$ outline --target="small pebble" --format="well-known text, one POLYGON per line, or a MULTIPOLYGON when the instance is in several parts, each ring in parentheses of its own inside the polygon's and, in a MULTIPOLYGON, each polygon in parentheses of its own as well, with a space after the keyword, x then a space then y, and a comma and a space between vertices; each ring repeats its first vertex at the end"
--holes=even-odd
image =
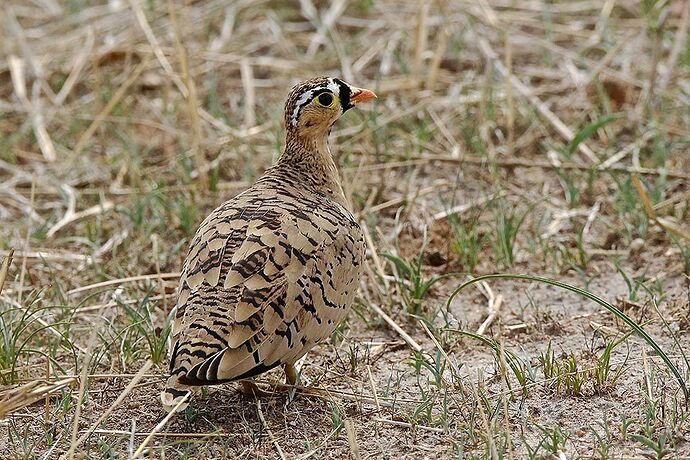
POLYGON ((644 245, 644 240, 640 238, 636 238, 630 243, 630 247, 629 247, 631 255, 632 254, 638 254, 643 249, 644 245))

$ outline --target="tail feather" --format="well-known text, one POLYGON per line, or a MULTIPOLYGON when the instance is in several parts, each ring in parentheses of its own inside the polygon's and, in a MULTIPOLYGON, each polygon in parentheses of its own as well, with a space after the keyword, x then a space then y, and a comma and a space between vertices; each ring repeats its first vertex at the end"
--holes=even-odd
POLYGON ((189 404, 191 397, 199 389, 180 383, 177 376, 173 374, 166 383, 166 388, 161 393, 161 401, 163 406, 166 411, 170 412, 174 410, 177 412, 184 410, 189 404), (187 399, 181 404, 179 404, 185 397, 187 399))

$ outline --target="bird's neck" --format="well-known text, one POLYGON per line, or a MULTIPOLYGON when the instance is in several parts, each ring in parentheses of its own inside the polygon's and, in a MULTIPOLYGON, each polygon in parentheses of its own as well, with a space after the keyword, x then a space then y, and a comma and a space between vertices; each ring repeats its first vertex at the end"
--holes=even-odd
POLYGON ((328 145, 328 132, 314 136, 301 136, 291 130, 287 131, 284 151, 277 163, 277 167, 288 169, 299 175, 304 182, 312 186, 317 192, 326 194, 341 204, 346 205, 345 199, 338 171, 328 145))

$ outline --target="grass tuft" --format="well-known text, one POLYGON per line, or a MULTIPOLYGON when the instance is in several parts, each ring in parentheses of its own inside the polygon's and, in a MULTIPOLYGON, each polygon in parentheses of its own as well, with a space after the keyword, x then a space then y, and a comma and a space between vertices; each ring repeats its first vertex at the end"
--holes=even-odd
POLYGON ((685 380, 680 371, 656 340, 647 333, 643 326, 639 324, 618 308, 609 302, 590 292, 568 284, 559 281, 541 277, 529 275, 511 274, 490 274, 476 277, 460 285, 451 293, 446 304, 446 308, 449 308, 451 303, 456 296, 467 287, 482 281, 494 279, 517 279, 547 284, 575 293, 591 300, 607 310, 630 327, 634 333, 643 339, 655 352, 662 360, 671 372, 672 372, 685 396, 686 402, 689 401, 690 393, 686 385, 685 380))

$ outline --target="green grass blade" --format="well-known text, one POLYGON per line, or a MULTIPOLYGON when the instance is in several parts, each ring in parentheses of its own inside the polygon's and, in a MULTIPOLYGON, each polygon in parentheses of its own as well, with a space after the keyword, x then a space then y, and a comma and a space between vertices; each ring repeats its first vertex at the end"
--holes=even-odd
POLYGON ((623 114, 607 114, 600 117, 596 120, 586 125, 577 133, 569 144, 567 150, 568 156, 571 156, 582 142, 588 138, 600 128, 608 124, 617 119, 621 118, 623 114))
POLYGON ((677 379, 687 401, 690 397, 690 394, 683 378, 679 370, 655 340, 647 333, 645 329, 622 311, 612 304, 592 293, 583 289, 558 281, 547 278, 529 275, 511 274, 491 274, 476 277, 462 284, 452 292, 446 304, 447 309, 455 297, 464 289, 469 286, 484 280, 497 279, 518 279, 538 282, 558 287, 573 292, 591 300, 603 307, 626 323, 638 336, 642 337, 653 350, 657 353, 677 379))
MULTIPOLYGON (((503 352, 506 358, 507 363, 523 389, 523 393, 526 394, 526 379, 525 377, 522 362, 519 357, 509 350, 503 347, 503 352)), ((445 329, 448 331, 477 340, 492 348, 496 356, 496 360, 500 363, 501 345, 493 339, 470 331, 455 329, 445 329)), ((512 390, 509 380, 506 377, 506 382, 510 390, 512 390)))

